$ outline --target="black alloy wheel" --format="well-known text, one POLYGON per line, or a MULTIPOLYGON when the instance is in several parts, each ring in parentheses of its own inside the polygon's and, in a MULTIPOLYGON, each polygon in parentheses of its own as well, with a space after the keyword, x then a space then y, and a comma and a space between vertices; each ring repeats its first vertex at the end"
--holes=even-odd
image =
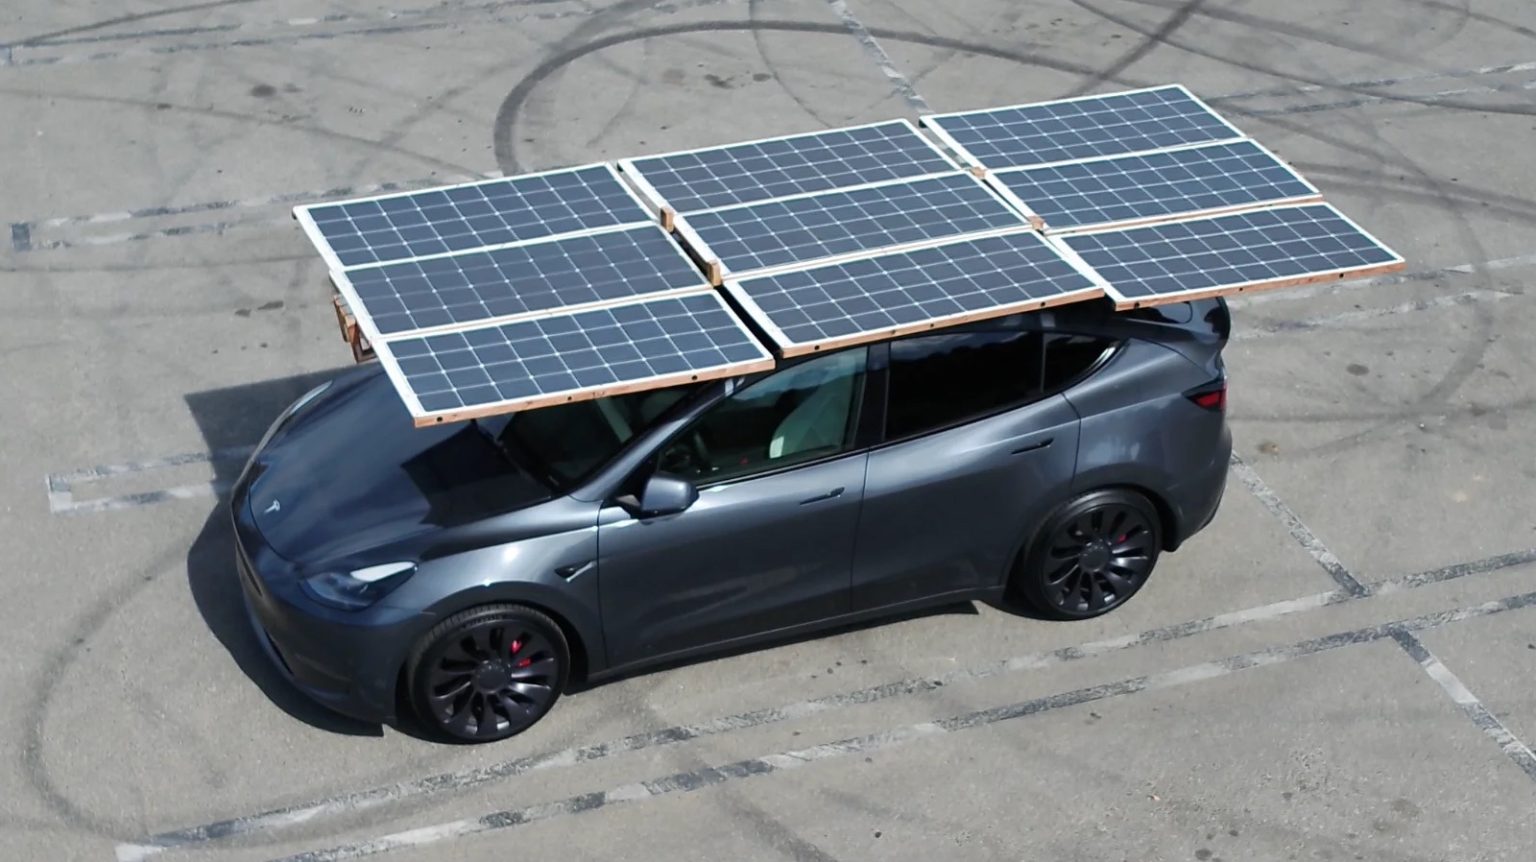
POLYGON ((1157 510, 1142 495, 1117 488, 1083 494, 1061 507, 1042 529, 1023 567, 1014 574, 1013 585, 1036 610, 1059 619, 1085 619, 1098 616, 1122 605, 1142 587, 1154 569, 1163 542, 1157 510))
POLYGON ((529 728, 550 711, 564 689, 569 673, 569 647, 559 627, 543 613, 518 605, 495 605, 463 611, 441 622, 423 637, 406 666, 413 704, 419 718, 435 731, 460 741, 487 742, 508 738, 529 728))

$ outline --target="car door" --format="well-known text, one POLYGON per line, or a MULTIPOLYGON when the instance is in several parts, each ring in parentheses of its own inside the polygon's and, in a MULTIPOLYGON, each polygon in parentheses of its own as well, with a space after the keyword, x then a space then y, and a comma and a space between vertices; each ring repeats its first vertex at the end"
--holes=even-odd
POLYGON ((1079 432, 1079 416, 1062 394, 1048 394, 1042 353, 1046 336, 1034 331, 998 329, 955 332, 904 339, 891 343, 884 364, 886 441, 870 453, 857 543, 853 590, 853 610, 876 608, 998 584, 1028 528, 1067 492, 1074 474, 1079 432))
POLYGON ((778 370, 719 402, 660 447, 652 468, 694 481, 700 494, 689 508, 669 516, 639 519, 617 505, 605 507, 599 519, 599 575, 604 629, 611 663, 617 665, 838 616, 848 611, 853 543, 864 486, 866 451, 856 445, 868 349, 861 347, 817 357, 778 370))

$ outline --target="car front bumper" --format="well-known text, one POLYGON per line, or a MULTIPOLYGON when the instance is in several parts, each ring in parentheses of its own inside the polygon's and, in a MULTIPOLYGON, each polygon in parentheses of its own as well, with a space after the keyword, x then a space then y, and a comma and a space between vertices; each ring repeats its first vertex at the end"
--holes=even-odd
POLYGON ((377 619, 377 615, 363 614, 352 620, 339 619, 341 612, 318 607, 302 593, 294 566, 268 549, 254 525, 245 495, 237 489, 231 508, 236 547, 234 557, 242 598, 255 638, 279 672, 296 688, 323 706, 343 715, 369 722, 392 723, 396 720, 396 685, 403 656, 419 624, 415 617, 377 619))

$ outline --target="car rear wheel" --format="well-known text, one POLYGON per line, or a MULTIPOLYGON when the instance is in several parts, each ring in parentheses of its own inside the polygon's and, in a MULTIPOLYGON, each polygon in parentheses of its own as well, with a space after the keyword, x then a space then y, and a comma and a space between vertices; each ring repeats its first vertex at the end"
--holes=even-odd
POLYGON ((1127 490, 1107 489, 1080 495, 1057 510, 1037 535, 1033 546, 1012 577, 1011 586, 1027 603, 1040 612, 1059 619, 1085 619, 1101 615, 1126 603, 1144 584, 1154 569, 1162 545, 1161 526, 1156 508, 1144 496, 1127 490))
POLYGON ((413 705, 419 719, 430 729, 455 740, 475 742, 499 741, 526 730, 548 713, 564 689, 570 666, 569 647, 559 626, 542 613, 520 605, 493 605, 463 611, 442 621, 421 639, 406 666, 413 705))

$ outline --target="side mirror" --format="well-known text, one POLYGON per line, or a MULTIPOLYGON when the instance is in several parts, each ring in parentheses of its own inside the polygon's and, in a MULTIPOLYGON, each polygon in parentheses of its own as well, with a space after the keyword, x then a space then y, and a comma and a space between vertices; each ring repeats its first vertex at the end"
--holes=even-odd
POLYGON ((672 474, 657 472, 647 480, 636 507, 639 517, 653 517, 679 513, 689 508, 698 498, 698 491, 692 482, 672 474))

